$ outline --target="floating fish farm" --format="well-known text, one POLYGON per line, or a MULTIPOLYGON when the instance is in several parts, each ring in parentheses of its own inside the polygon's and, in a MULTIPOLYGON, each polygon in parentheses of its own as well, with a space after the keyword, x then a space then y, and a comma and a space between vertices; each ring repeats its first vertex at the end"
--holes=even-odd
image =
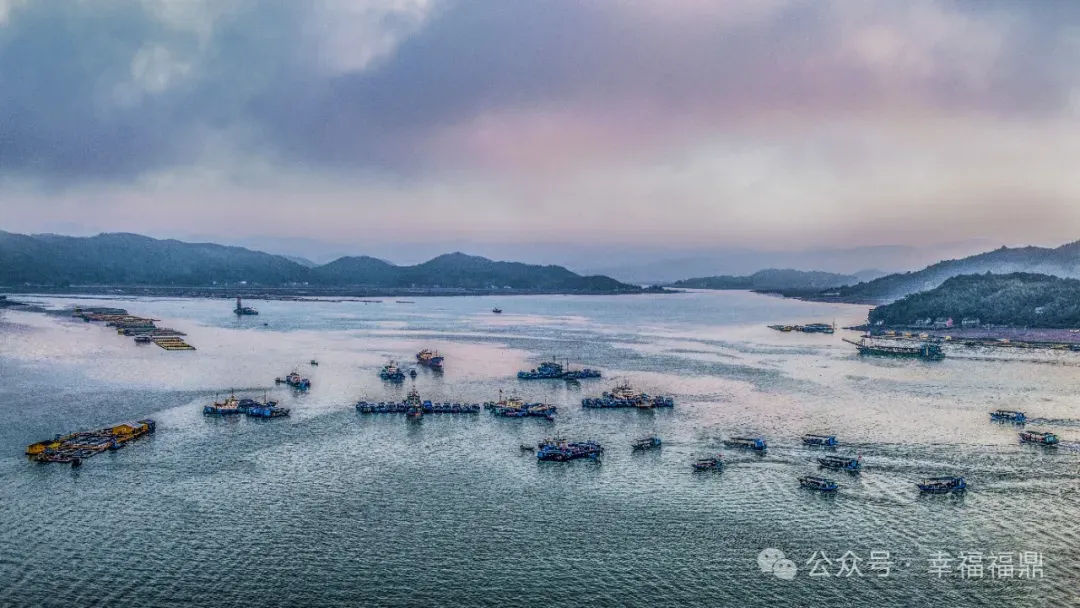
POLYGON ((600 398, 586 398, 582 400, 582 407, 599 409, 606 408, 637 408, 646 409, 674 407, 674 399, 669 396, 651 396, 645 393, 633 390, 629 384, 624 384, 616 387, 610 392, 604 392, 600 398))
POLYGON ((136 421, 123 423, 95 431, 79 432, 66 435, 57 435, 54 439, 38 442, 28 446, 26 453, 32 461, 44 463, 69 463, 73 466, 80 466, 83 459, 108 450, 116 450, 122 448, 129 442, 155 431, 156 425, 153 419, 144 419, 136 421))
POLYGON ((194 347, 181 338, 186 334, 170 328, 160 328, 155 325, 156 319, 147 318, 130 315, 125 309, 113 308, 76 308, 73 312, 73 316, 82 319, 86 322, 104 322, 106 326, 116 328, 119 335, 133 337, 136 344, 154 343, 166 350, 173 351, 195 351, 194 347))
POLYGON ((565 366, 553 360, 541 363, 537 368, 527 371, 519 371, 517 377, 522 380, 555 379, 576 380, 598 378, 602 377, 600 371, 587 368, 576 370, 569 369, 569 364, 565 366))
POLYGON ((603 453, 603 447, 597 441, 569 442, 564 439, 557 438, 541 441, 538 445, 537 458, 541 461, 550 461, 563 462, 580 458, 598 459, 603 453))

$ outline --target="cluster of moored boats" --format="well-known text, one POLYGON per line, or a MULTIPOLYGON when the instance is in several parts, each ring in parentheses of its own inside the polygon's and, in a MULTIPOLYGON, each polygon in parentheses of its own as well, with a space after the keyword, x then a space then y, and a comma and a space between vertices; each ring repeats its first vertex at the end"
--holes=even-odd
POLYGON ((288 416, 290 412, 289 408, 279 406, 277 402, 267 400, 261 401, 249 398, 237 399, 233 394, 222 402, 217 401, 203 407, 203 414, 209 416, 228 416, 244 414, 254 418, 274 418, 288 416))
POLYGON ((622 383, 609 392, 604 392, 600 398, 583 398, 582 407, 599 409, 606 408, 639 408, 644 409, 674 407, 674 397, 666 396, 651 396, 645 392, 636 391, 627 383, 622 383))

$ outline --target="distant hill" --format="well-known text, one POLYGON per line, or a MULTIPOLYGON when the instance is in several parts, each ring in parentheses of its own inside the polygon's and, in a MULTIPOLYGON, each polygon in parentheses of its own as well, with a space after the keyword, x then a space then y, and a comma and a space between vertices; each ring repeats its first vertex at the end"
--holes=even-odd
POLYGON ((858 283, 859 277, 852 275, 847 275, 818 271, 805 271, 790 269, 765 269, 748 276, 717 276, 685 279, 671 284, 671 287, 705 289, 730 290, 756 290, 761 291, 799 289, 823 289, 858 283))
POLYGON ((1004 274, 1020 272, 1042 274, 1068 278, 1080 278, 1080 241, 1053 248, 1028 247, 1018 248, 1002 247, 996 250, 960 259, 943 261, 918 271, 889 275, 865 282, 846 286, 836 291, 835 297, 841 301, 858 302, 883 302, 898 299, 910 294, 935 288, 951 277, 968 274, 983 274, 989 272, 996 274, 1004 274))
POLYGON ((329 288, 348 287, 395 288, 440 288, 466 290, 498 290, 505 289, 567 293, 629 293, 643 291, 640 287, 622 283, 605 276, 581 276, 560 266, 545 266, 495 261, 459 253, 443 255, 414 266, 399 266, 371 257, 345 257, 321 266, 310 266, 285 257, 236 247, 156 239, 133 234, 103 234, 92 237, 72 237, 52 235, 20 235, 0 231, 0 285, 59 287, 82 285, 205 287, 244 284, 249 287, 278 287, 305 286, 329 288))
POLYGON ((1080 328, 1080 280, 1028 273, 992 274, 963 275, 950 278, 931 290, 907 296, 890 304, 877 307, 869 313, 869 322, 874 323, 880 321, 889 326, 912 325, 924 319, 952 318, 958 326, 964 318, 979 319, 982 324, 988 324, 1035 328, 1080 328))

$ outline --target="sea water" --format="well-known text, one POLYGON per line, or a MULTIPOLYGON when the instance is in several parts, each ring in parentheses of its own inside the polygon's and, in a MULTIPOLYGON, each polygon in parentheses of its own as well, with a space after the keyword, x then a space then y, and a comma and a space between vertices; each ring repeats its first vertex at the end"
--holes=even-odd
POLYGON ((941 362, 858 356, 841 329, 834 335, 775 332, 765 325, 820 322, 850 325, 865 320, 867 307, 807 303, 741 292, 692 292, 668 295, 417 298, 412 301, 245 301, 261 314, 237 319, 227 300, 30 298, 53 310, 77 305, 122 307, 186 333, 196 352, 170 352, 117 335, 114 329, 60 315, 7 310, 0 318, 0 605, 86 605, 657 606, 900 605, 995 606, 1080 603, 1080 450, 1080 355, 1064 352, 1025 353, 1004 359, 954 346, 941 362), (22 454, 27 444, 59 434, 147 416, 157 421, 157 434, 87 460, 81 468, 30 463, 22 454), (414 423, 400 415, 359 415, 354 402, 401 400, 411 385, 433 402, 482 402, 512 395, 559 406, 557 421, 431 414, 414 423), (541 463, 518 446, 556 435, 603 442, 601 462, 541 463), (204 418, 201 406, 231 393, 280 401, 292 416, 273 420, 204 418), (583 410, 579 402, 624 381, 651 394, 672 394, 675 409, 583 410), (1015 426, 990 423, 989 410, 1020 409, 1063 440, 1056 450, 1020 444, 1015 426), (518 381, 514 374, 551 358, 604 371, 600 381, 518 381), (442 374, 419 366, 417 379, 395 385, 380 381, 376 371, 391 359, 409 367, 423 347, 446 356, 442 374), (920 496, 915 483, 928 475, 965 475, 970 489, 964 496, 920 496), (815 458, 825 453, 863 457, 861 475, 819 471, 815 458), (764 456, 723 447, 724 438, 760 434, 770 445, 764 456), (797 477, 825 473, 841 485, 836 496, 801 489, 797 477), (800 435, 809 432, 835 434, 842 445, 830 453, 802 446, 800 435), (728 465, 722 473, 692 473, 692 460, 722 452, 728 465), (273 381, 296 369, 312 380, 312 390, 301 394, 273 381), (661 435, 663 449, 633 452, 634 437, 661 435))

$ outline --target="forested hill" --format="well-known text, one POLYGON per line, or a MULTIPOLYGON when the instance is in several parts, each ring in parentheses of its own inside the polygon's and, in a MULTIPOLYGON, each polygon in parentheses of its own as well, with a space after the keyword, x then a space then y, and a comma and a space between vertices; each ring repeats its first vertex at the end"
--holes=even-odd
POLYGON ((856 276, 817 271, 805 271, 790 269, 765 269, 751 275, 737 276, 725 275, 687 279, 675 282, 670 286, 680 288, 730 290, 788 290, 823 289, 858 283, 860 279, 856 276))
POLYGON ((15 234, 0 231, 0 285, 21 287, 114 286, 202 287, 244 284, 248 287, 279 287, 302 286, 331 288, 348 287, 489 290, 507 289, 564 293, 630 293, 642 291, 641 287, 625 284, 604 276, 582 276, 560 266, 545 266, 496 261, 460 253, 446 254, 415 266, 399 266, 371 257, 345 257, 321 266, 312 266, 281 256, 230 246, 155 239, 139 235, 119 233, 84 237, 15 234))
POLYGON ((988 273, 1003 274, 1020 272, 1041 274, 1069 278, 1080 278, 1080 241, 1054 248, 1029 247, 1017 248, 1002 247, 996 250, 956 260, 943 261, 918 271, 888 275, 869 281, 843 287, 830 294, 832 299, 849 302, 885 302, 937 287, 953 276, 988 273))
POLYGON ((1080 280, 1030 273, 988 274, 964 275, 948 279, 938 287, 925 292, 909 295, 888 305, 880 306, 870 312, 869 319, 872 324, 881 321, 888 326, 909 326, 926 319, 952 318, 955 325, 960 325, 963 319, 978 319, 981 324, 1018 327, 1045 328, 1080 328, 1080 280))

